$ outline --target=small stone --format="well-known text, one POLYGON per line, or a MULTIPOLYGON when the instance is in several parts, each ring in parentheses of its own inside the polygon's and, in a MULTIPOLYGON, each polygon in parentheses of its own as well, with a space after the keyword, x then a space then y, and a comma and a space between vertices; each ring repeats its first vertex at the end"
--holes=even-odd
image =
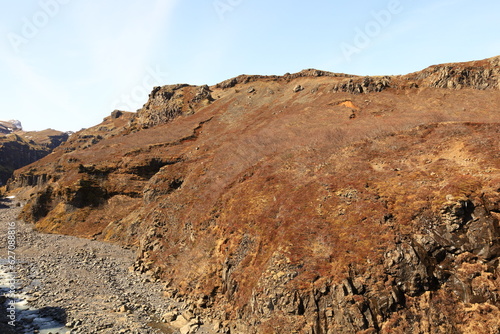
POLYGON ((304 88, 300 85, 296 85, 293 90, 294 92, 298 92, 304 90, 304 88))
POLYGON ((120 118, 123 114, 123 112, 119 110, 114 110, 111 114, 111 118, 115 119, 120 118))
POLYGON ((182 315, 178 316, 177 316, 175 321, 171 322, 170 325, 174 327, 179 329, 183 327, 184 327, 189 324, 189 320, 188 320, 182 315))
POLYGON ((188 310, 189 311, 186 311, 182 314, 185 319, 190 320, 195 318, 194 314, 192 312, 188 310))
POLYGON ((196 303, 197 307, 202 308, 206 307, 207 303, 207 300, 204 298, 200 298, 196 303))
POLYGON ((187 325, 183 326, 185 327, 180 328, 180 333, 183 334, 189 334, 191 330, 191 326, 189 324, 187 325))
POLYGON ((166 312, 162 317, 162 319, 163 321, 168 323, 169 322, 175 321, 177 317, 177 313, 175 312, 166 312))
POLYGON ((187 334, 196 333, 199 327, 198 324, 189 322, 190 323, 180 328, 179 330, 181 334, 187 334))

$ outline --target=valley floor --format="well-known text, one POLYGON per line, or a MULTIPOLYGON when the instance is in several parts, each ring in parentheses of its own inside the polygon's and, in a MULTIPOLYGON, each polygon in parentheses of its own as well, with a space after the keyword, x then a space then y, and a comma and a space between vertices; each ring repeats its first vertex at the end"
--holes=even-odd
MULTIPOLYGON (((3 268, 3 278, 17 276, 17 286, 16 297, 20 303, 16 304, 15 317, 15 327, 8 325, 8 311, 10 296, 0 296, 0 332, 5 333, 91 333, 167 333, 173 332, 160 322, 161 315, 175 309, 175 305, 169 303, 162 295, 162 285, 157 282, 151 282, 149 277, 128 271, 135 258, 134 251, 110 244, 68 236, 42 234, 33 230, 31 225, 16 220, 21 205, 13 199, 0 203, 0 256, 6 264, 3 268), (15 249, 8 253, 9 239, 9 228, 15 231, 16 241, 15 249), (8 255, 15 255, 15 263, 12 271, 8 269, 8 255)), ((4 295, 9 292, 4 282, 2 291, 4 295)))

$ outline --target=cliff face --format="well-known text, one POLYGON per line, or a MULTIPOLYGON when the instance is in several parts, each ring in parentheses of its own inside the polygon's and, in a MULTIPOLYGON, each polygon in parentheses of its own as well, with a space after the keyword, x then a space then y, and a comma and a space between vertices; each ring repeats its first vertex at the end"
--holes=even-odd
POLYGON ((499 143, 500 125, 499 57, 482 61, 434 66, 405 76, 361 77, 311 70, 283 76, 241 76, 208 88, 184 85, 156 87, 142 110, 135 114, 116 111, 100 125, 78 133, 41 161, 17 171, 8 189, 31 196, 22 216, 42 231, 72 234, 138 246, 136 269, 166 282, 165 295, 193 305, 193 311, 205 322, 215 322, 214 333, 353 333, 358 332, 447 333, 496 333, 500 317, 500 174, 499 143))
POLYGON ((0 185, 4 185, 12 175, 14 170, 30 164, 44 157, 49 154, 58 146, 68 138, 68 134, 53 130, 47 130, 35 132, 25 132, 20 129, 14 128, 14 131, 12 125, 0 124, 0 185))

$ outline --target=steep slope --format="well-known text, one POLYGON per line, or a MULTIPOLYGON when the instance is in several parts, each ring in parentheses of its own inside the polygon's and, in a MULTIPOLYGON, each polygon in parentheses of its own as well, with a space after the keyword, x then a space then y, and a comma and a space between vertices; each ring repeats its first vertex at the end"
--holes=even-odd
POLYGON ((0 186, 5 184, 12 175, 14 170, 25 166, 44 157, 50 153, 58 146, 68 138, 68 134, 50 129, 42 131, 25 132, 20 128, 10 122, 0 122, 0 186))
POLYGON ((22 216, 42 231, 77 235, 138 246, 136 269, 166 281, 166 296, 189 302, 204 322, 217 322, 217 332, 246 333, 300 333, 373 332, 435 333, 463 332, 488 333, 500 325, 499 208, 500 57, 477 62, 440 65, 404 76, 362 77, 311 70, 283 76, 241 76, 211 87, 182 85, 156 87, 144 107, 136 115, 116 111, 99 126, 77 133, 51 155, 17 172, 8 188, 29 199, 22 216))

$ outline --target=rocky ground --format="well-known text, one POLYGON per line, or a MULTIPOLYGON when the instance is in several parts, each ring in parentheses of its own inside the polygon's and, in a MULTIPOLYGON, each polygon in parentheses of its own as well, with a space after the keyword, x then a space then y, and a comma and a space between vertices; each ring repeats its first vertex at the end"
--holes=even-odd
MULTIPOLYGON (((178 303, 170 302, 162 295, 163 285, 144 275, 138 275, 130 270, 135 258, 134 250, 106 243, 68 236, 44 234, 34 231, 30 225, 16 219, 22 205, 14 200, 1 202, 0 215, 0 251, 2 260, 7 258, 8 234, 9 222, 15 222, 17 245, 15 251, 16 263, 14 272, 18 275, 20 301, 16 315, 16 328, 7 325, 6 311, 9 299, 2 296, 4 305, 0 319, 0 332, 5 333, 114 333, 175 333, 178 329, 185 333, 199 328, 197 320, 178 303), (168 321, 177 320, 177 329, 163 323, 162 318, 168 321)), ((3 275, 9 275, 8 270, 4 270, 3 275)))

